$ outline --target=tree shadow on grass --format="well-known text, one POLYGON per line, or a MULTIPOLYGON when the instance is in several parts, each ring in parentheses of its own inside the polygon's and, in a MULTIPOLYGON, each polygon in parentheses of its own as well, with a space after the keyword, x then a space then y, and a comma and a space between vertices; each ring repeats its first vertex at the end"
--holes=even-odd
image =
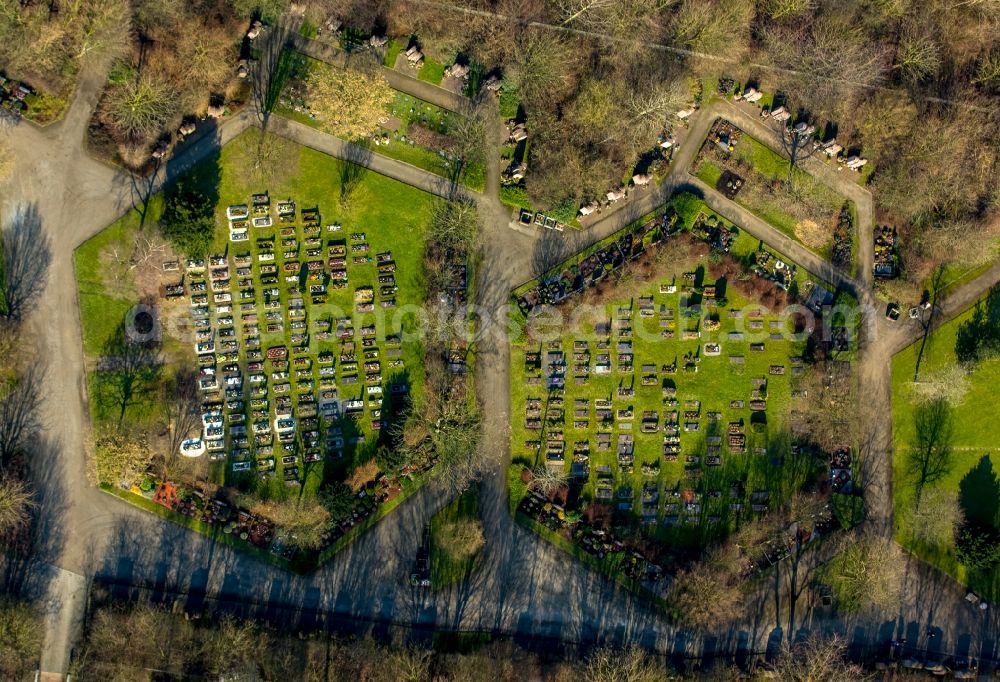
POLYGON ((347 206, 356 190, 369 172, 369 167, 373 154, 368 145, 368 141, 359 141, 347 145, 347 152, 345 158, 338 161, 338 178, 340 182, 339 199, 342 206, 347 206))
POLYGON ((991 526, 995 526, 1000 508, 1000 481, 994 471, 992 461, 988 455, 984 455, 973 469, 964 476, 959 485, 960 497, 960 503, 967 521, 991 526))

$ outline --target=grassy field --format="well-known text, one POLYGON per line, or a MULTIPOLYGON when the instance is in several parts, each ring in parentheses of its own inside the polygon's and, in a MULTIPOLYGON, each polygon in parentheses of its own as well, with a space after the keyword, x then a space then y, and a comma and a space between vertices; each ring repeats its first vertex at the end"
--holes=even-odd
POLYGON ((721 168, 715 164, 709 161, 705 161, 698 166, 696 176, 711 187, 715 187, 723 172, 721 168))
POLYGON ((653 526, 652 535, 669 542, 700 542, 709 516, 719 516, 718 531, 736 522, 742 513, 730 514, 729 484, 734 480, 745 481, 746 492, 769 490, 771 505, 785 499, 802 483, 799 465, 788 456, 788 416, 794 379, 790 368, 781 376, 769 375, 771 365, 794 366, 790 359, 802 353, 803 341, 788 339, 789 325, 776 315, 754 316, 763 329, 749 332, 747 321, 755 305, 729 286, 725 294, 728 300, 716 308, 704 295, 704 286, 727 284, 710 280, 707 261, 668 256, 657 281, 630 292, 629 296, 600 305, 575 328, 565 324, 556 340, 540 342, 524 338, 512 348, 512 451, 514 458, 534 466, 545 465, 544 445, 540 451, 533 446, 560 431, 566 444, 565 471, 569 474, 575 446, 587 444, 591 472, 582 485, 581 499, 599 501, 598 488, 609 486, 615 490, 615 503, 627 502, 639 517, 645 485, 656 491, 659 500, 641 514, 659 521, 678 514, 672 492, 688 488, 722 492, 719 498, 706 499, 698 525, 653 526), (547 399, 544 377, 547 352, 564 352, 568 358, 561 419, 543 419, 541 430, 528 428, 525 417, 529 399, 547 399), (593 357, 605 352, 614 360, 621 339, 612 331, 609 350, 597 348, 602 336, 595 333, 594 323, 614 320, 627 320, 633 325, 632 346, 634 373, 619 370, 601 375, 594 371, 593 357), (725 435, 727 424, 742 422, 747 436, 746 454, 730 453, 723 443, 721 466, 706 466, 708 437, 725 435), (681 456, 672 462, 663 458, 664 426, 673 410, 679 412, 681 456), (633 417, 603 424, 594 418, 596 399, 612 400, 614 410, 629 408, 633 417), (620 434, 632 435, 635 445, 634 471, 619 466, 615 445, 620 434), (766 408, 755 410, 749 408, 753 377, 766 378, 766 408), (590 377, 582 385, 574 382, 573 357, 577 351, 589 356, 590 377), (636 300, 644 295, 652 298, 656 317, 641 317, 636 300), (707 306, 704 314, 686 315, 682 298, 707 306), (673 338, 662 338, 657 320, 665 320, 670 314, 673 320, 673 338), (639 430, 644 414, 656 415, 658 427, 648 434, 639 430), (609 450, 595 449, 598 433, 612 434, 614 443, 609 450), (527 369, 527 354, 541 353, 541 370, 527 369), (663 387, 676 388, 676 406, 667 407, 663 387), (587 417, 574 418, 578 398, 587 402, 587 417), (721 343, 720 356, 706 356, 706 343, 721 343), (676 293, 660 293, 660 282, 678 284, 676 293), (697 356, 696 371, 685 371, 685 358, 697 356), (684 431, 686 421, 701 422, 698 431, 684 431), (687 454, 700 456, 700 466, 685 462, 687 454), (634 388, 633 397, 619 397, 620 388, 634 388), (683 339, 683 332, 701 330, 697 338, 683 339), (663 366, 677 363, 676 373, 661 372, 663 366), (650 385, 640 385, 644 374, 656 377, 650 385), (718 320, 719 329, 708 331, 708 319, 718 320), (764 344, 761 351, 750 351, 751 342, 764 344), (742 341, 729 336, 739 331, 746 332, 742 341), (699 413, 696 419, 685 420, 686 411, 699 413), (754 454, 755 448, 768 448, 769 455, 754 454), (684 273, 694 273, 694 282, 684 280, 684 273), (731 403, 744 400, 743 408, 731 403), (782 339, 770 337, 785 332, 782 339))
MULTIPOLYGON (((116 281, 112 278, 108 265, 114 250, 125 251, 134 240, 140 223, 139 212, 131 211, 122 218, 80 246, 75 253, 75 266, 83 331, 83 344, 85 353, 91 357, 96 357, 108 341, 128 311, 138 301, 134 283, 124 279, 116 281)), ((149 215, 153 220, 158 219, 162 209, 162 195, 156 195, 150 205, 149 215)))
MULTIPOLYGON (((323 225, 342 224, 342 233, 321 232, 322 239, 348 239, 353 232, 364 232, 374 261, 374 253, 391 250, 396 266, 397 308, 364 314, 355 313, 353 297, 357 287, 372 286, 378 291, 375 264, 349 265, 349 287, 342 289, 329 288, 327 301, 321 305, 306 303, 310 332, 313 320, 352 317, 355 329, 375 323, 385 382, 392 382, 404 376, 414 398, 419 398, 423 377, 423 351, 419 341, 404 341, 402 348, 403 369, 389 369, 386 359, 385 336, 412 328, 413 318, 395 313, 398 309, 423 303, 425 289, 422 259, 424 232, 429 221, 434 198, 411 187, 309 149, 287 143, 280 155, 282 167, 268 183, 255 182, 244 167, 246 142, 255 143, 256 130, 251 130, 222 149, 220 154, 192 169, 192 175, 206 195, 217 197, 215 238, 211 252, 233 258, 236 253, 249 252, 255 265, 261 248, 256 239, 276 233, 280 223, 269 229, 254 228, 249 242, 229 243, 225 214, 227 205, 248 203, 252 193, 268 191, 273 205, 286 197, 296 201, 298 209, 318 207, 323 225), (342 193, 346 183, 354 187, 347 193, 342 193)), ((135 289, 109 282, 106 263, 111 248, 128 249, 139 225, 137 215, 132 212, 80 247, 76 254, 78 283, 86 353, 92 364, 126 311, 136 300, 135 289)), ((356 434, 366 436, 366 445, 337 462, 332 470, 324 473, 323 466, 307 467, 305 491, 314 492, 328 474, 338 472, 338 477, 373 450, 375 439, 367 417, 355 424, 342 420, 345 437, 356 434)), ((290 344, 290 329, 287 324, 280 333, 267 334, 261 323, 261 348, 290 344)), ((340 349, 335 338, 324 342, 310 334, 310 355, 340 349)), ((151 204, 146 229, 152 229, 162 210, 162 200, 157 196, 151 204)), ((230 467, 212 467, 218 482, 229 482, 230 467)), ((292 294, 282 285, 279 299, 285 312, 292 294)), ((364 390, 364 382, 352 390, 341 387, 342 399, 364 390)), ((138 413, 129 417, 153 419, 158 416, 155 403, 152 414, 138 413)), ((280 498, 287 494, 283 485, 268 491, 280 498)), ((345 372, 338 362, 337 377, 339 387, 345 372)), ((182 303, 159 302, 159 306, 188 305, 186 298, 182 303)), ((248 376, 242 345, 240 364, 248 376)), ((185 342, 189 361, 193 361, 193 353, 185 342)), ((318 371, 317 362, 312 362, 312 372, 318 371)), ((181 356, 169 353, 168 361, 181 356)), ((241 315, 236 303, 234 317, 241 315)), ((277 244, 279 263, 282 250, 277 244)))
MULTIPOLYGON (((970 571, 956 559, 954 542, 939 546, 931 546, 913 541, 909 533, 907 511, 912 508, 915 493, 913 485, 908 483, 907 454, 915 438, 913 411, 918 401, 911 388, 920 346, 918 341, 895 356, 892 363, 893 403, 894 481, 893 491, 897 538, 919 556, 993 601, 1000 599, 1000 570, 988 575, 970 571)), ((995 472, 1000 469, 1000 440, 994 427, 996 386, 1000 384, 1000 358, 981 362, 969 376, 969 390, 953 410, 954 428, 952 467, 945 477, 932 486, 958 491, 963 478, 987 456, 995 472)), ((970 317, 974 309, 970 308, 934 331, 928 338, 920 363, 920 375, 926 377, 956 362, 954 347, 959 325, 970 317)))
POLYGON ((439 588, 461 581, 471 573, 481 550, 482 529, 479 505, 479 489, 474 485, 459 495, 433 517, 430 526, 431 535, 430 548, 430 565, 432 586, 439 588), (478 535, 480 542, 475 542, 475 536, 471 542, 464 537, 466 530, 472 536, 478 535), (474 547, 476 551, 466 552, 474 547))

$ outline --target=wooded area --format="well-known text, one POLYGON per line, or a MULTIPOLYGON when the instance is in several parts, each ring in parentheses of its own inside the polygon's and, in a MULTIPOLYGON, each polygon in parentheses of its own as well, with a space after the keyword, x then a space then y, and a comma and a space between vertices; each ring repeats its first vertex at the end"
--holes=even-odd
MULTIPOLYGON (((991 255, 981 241, 1000 234, 996 219, 998 138, 988 133, 995 121, 1000 83, 1000 8, 995 3, 840 0, 759 0, 753 4, 732 0, 479 0, 469 3, 425 3, 418 0, 313 0, 298 6, 310 26, 332 21, 363 34, 388 34, 404 41, 413 36, 443 61, 460 54, 503 79, 504 97, 519 103, 531 133, 526 190, 541 210, 570 209, 615 187, 664 131, 681 124, 673 114, 713 95, 718 77, 762 85, 788 103, 787 108, 824 123, 846 149, 860 149, 876 168, 870 179, 882 220, 908 228, 902 242, 910 277, 921 282, 946 248, 953 260, 975 265, 991 255)), ((2 0, 0 7, 0 66, 53 95, 65 97, 84 59, 92 55, 115 59, 92 130, 94 146, 115 149, 124 162, 140 167, 157 148, 157 140, 187 117, 249 99, 241 60, 254 57, 241 37, 256 19, 273 22, 289 5, 285 0, 136 0, 89 0, 49 3, 2 0)))

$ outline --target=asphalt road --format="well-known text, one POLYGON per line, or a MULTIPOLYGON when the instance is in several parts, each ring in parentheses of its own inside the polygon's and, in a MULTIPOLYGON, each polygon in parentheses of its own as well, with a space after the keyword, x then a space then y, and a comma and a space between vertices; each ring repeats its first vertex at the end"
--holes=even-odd
MULTIPOLYGON (((424 524, 449 498, 440 481, 431 483, 325 566, 309 576, 297 577, 147 514, 93 488, 87 457, 89 434, 80 325, 73 268, 73 249, 129 209, 135 195, 130 178, 90 159, 82 148, 86 125, 103 81, 103 69, 97 64, 82 72, 79 90, 64 121, 41 131, 25 123, 1 136, 18 154, 15 177, 3 191, 2 218, 7 224, 25 205, 36 208, 53 253, 47 287, 30 322, 40 356, 50 361, 44 409, 46 431, 37 448, 35 474, 44 495, 36 560, 51 568, 20 567, 24 583, 56 605, 47 623, 43 670, 65 672, 78 620, 80 582, 93 576, 185 597, 192 609, 208 597, 223 597, 265 616, 290 613, 299 618, 466 628, 561 639, 636 642, 669 654, 761 648, 784 636, 782 605, 771 594, 748 606, 747 617, 730 631, 710 638, 676 631, 661 613, 514 523, 506 508, 505 471, 509 456, 509 348, 502 334, 489 334, 478 343, 477 383, 488 419, 483 455, 493 464, 484 481, 484 513, 488 542, 483 566, 466 581, 436 594, 412 590, 406 584, 424 524)), ((486 195, 476 196, 483 218, 483 259, 478 286, 481 306, 494 311, 506 301, 510 290, 553 261, 611 233, 663 202, 676 187, 696 185, 686 171, 715 115, 737 116, 722 102, 696 114, 673 171, 662 187, 646 190, 580 232, 512 231, 509 211, 497 200, 498 164, 491 164, 486 195)), ((918 633, 940 626, 934 645, 949 650, 988 640, 996 619, 965 608, 958 586, 914 562, 906 597, 897 612, 843 620, 806 610, 800 624, 840 630, 859 643, 910 631, 918 633)), ((891 530, 891 431, 888 365, 891 353, 918 336, 919 328, 889 325, 869 308, 870 325, 862 341, 860 388, 871 446, 863 455, 873 464, 868 481, 873 520, 883 533, 891 530)), ((710 204, 795 261, 809 264, 815 256, 768 225, 750 219, 710 188, 699 187, 710 204)), ((159 178, 172 177, 254 122, 248 115, 227 122, 165 166, 159 178)), ((278 122, 274 130, 322 151, 350 159, 350 148, 309 128, 278 122)), ((378 171, 432 191, 437 180, 408 165, 373 156, 369 162, 378 171)), ((996 266, 982 277, 956 290, 943 305, 959 308, 1000 278, 996 266)), ((871 303, 865 277, 857 282, 814 263, 821 274, 854 286, 865 303, 871 303)), ((862 249, 862 273, 870 272, 870 253, 862 249)), ((491 135, 499 132, 499 120, 492 120, 491 135)))

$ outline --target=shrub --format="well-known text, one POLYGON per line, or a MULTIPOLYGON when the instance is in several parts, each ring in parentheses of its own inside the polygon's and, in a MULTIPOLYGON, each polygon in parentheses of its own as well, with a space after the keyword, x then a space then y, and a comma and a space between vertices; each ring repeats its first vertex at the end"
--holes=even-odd
POLYGON ((457 562, 467 561, 475 556, 483 548, 485 541, 482 524, 476 518, 461 518, 443 523, 436 537, 442 551, 449 556, 452 561, 457 562))
POLYGON ((206 254, 213 237, 214 227, 214 207, 211 201, 200 191, 185 180, 181 180, 167 193, 165 206, 161 220, 161 225, 164 236, 171 241, 188 256, 199 257, 206 254))
POLYGON ((959 534, 956 546, 956 555, 961 562, 971 569, 984 571, 993 567, 1000 559, 1000 533, 997 529, 990 525, 974 522, 970 522, 963 527, 959 534))
POLYGON ((500 195, 501 201, 505 204, 521 208, 525 208, 530 210, 532 206, 524 187, 519 185, 505 186, 500 188, 500 195))

